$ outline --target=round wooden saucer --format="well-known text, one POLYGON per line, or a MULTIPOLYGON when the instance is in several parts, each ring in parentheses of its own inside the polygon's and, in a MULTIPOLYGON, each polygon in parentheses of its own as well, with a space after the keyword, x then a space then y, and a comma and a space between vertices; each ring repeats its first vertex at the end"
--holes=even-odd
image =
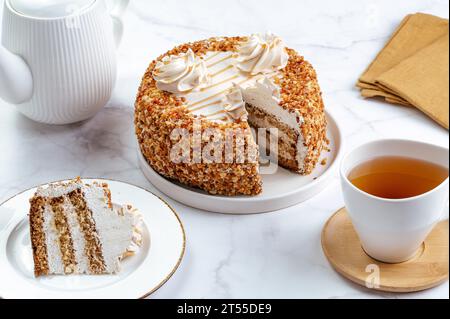
POLYGON ((397 264, 388 264, 375 260, 366 254, 362 248, 360 242, 345 208, 342 208, 329 219, 322 232, 322 247, 325 255, 336 271, 353 282, 376 290, 392 292, 411 292, 420 291, 434 287, 448 280, 449 260, 449 220, 439 223, 428 237, 415 257, 406 262, 397 264))

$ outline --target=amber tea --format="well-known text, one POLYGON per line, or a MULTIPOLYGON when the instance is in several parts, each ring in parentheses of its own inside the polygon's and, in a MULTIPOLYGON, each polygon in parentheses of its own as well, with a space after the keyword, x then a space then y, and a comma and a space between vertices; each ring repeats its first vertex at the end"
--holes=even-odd
POLYGON ((354 168, 350 173, 348 177, 351 182, 357 187, 363 191, 375 196, 390 199, 400 199, 418 196, 432 190, 442 183, 448 176, 448 169, 438 165, 429 162, 411 158, 392 156, 386 156, 384 157, 378 157, 363 163, 354 168))

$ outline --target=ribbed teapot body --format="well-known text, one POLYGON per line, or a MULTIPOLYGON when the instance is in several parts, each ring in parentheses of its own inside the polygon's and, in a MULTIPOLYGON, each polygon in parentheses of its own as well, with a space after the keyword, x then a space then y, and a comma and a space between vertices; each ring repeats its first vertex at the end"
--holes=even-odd
MULTIPOLYGON (((94 115, 106 104, 110 97, 115 83, 116 75, 116 58, 112 22, 104 1, 97 0, 90 6, 82 11, 60 18, 54 18, 46 19, 29 17, 16 12, 6 0, 3 19, 2 43, 6 49, 22 57, 31 70, 33 79, 33 92, 32 97, 29 101, 17 106, 18 110, 31 119, 40 122, 51 124, 65 124, 77 122, 90 118, 94 115)), ((77 8, 68 8, 69 11, 77 8)))

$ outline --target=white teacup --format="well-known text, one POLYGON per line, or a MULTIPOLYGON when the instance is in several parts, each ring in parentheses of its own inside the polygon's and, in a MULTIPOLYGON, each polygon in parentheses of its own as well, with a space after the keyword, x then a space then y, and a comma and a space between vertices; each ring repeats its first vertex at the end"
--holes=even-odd
POLYGON ((427 161, 448 168, 449 164, 449 149, 425 143, 405 140, 378 140, 358 147, 349 153, 342 161, 340 172, 344 199, 347 209, 365 252, 373 258, 386 263, 398 263, 406 261, 414 257, 421 245, 434 227, 441 219, 448 203, 449 195, 449 178, 432 190, 419 196, 403 199, 387 199, 374 196, 363 191, 354 186, 348 178, 350 172, 358 165, 376 157, 387 156, 400 156, 427 161))

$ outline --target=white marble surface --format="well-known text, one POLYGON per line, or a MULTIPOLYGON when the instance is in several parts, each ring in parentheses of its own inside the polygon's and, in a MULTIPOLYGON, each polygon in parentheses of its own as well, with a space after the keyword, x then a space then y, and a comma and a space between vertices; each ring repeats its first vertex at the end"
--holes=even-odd
MULTIPOLYGON (((282 36, 290 46, 302 53, 317 69, 327 106, 336 115, 343 129, 347 149, 366 141, 377 138, 400 137, 447 145, 449 141, 448 131, 444 130, 415 109, 395 106, 372 100, 362 100, 354 86, 355 81, 406 14, 421 11, 448 18, 448 0, 357 0, 335 1, 310 0, 194 1, 165 0, 155 1, 133 0, 125 17, 125 37, 119 51, 119 72, 117 86, 109 104, 92 120, 76 125, 54 127, 33 123, 19 114, 14 107, 0 101, 0 202, 20 191, 41 183, 77 176, 110 178, 131 182, 159 194, 140 172, 135 154, 132 118, 134 98, 143 72, 152 59, 176 44, 217 35, 238 35, 270 30, 282 36)), ((344 205, 337 175, 326 190, 311 200, 291 208, 260 216, 229 216, 213 214, 186 207, 168 199, 184 221, 188 239, 186 255, 179 270, 169 282, 155 294, 154 298, 362 298, 449 298, 449 282, 425 292, 404 295, 374 292, 351 283, 333 271, 321 251, 320 234, 322 227, 331 214, 344 205)))

